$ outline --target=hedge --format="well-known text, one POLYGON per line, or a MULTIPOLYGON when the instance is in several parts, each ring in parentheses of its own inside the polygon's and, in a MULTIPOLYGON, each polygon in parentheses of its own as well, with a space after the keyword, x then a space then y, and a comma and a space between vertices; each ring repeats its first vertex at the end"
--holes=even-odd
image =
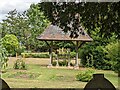
MULTIPOLYGON (((26 51, 25 53, 21 53, 22 57, 29 58, 49 58, 49 52, 45 52, 35 53, 28 52, 28 54, 26 51)), ((74 58, 76 54, 75 52, 71 52, 70 55, 71 58, 74 58)), ((57 54, 53 53, 53 57, 56 57, 56 55, 57 54)), ((60 56, 59 58, 64 58, 64 56, 60 56)))
POLYGON ((21 53, 22 57, 29 58, 49 58, 49 53, 21 53))

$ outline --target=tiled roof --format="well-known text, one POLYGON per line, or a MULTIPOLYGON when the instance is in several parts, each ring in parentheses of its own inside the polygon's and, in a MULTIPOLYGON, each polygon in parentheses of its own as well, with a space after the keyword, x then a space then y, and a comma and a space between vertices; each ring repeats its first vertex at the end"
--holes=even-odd
POLYGON ((64 31, 60 28, 57 26, 52 25, 48 26, 42 34, 37 37, 37 39, 41 40, 52 41, 92 41, 92 38, 83 30, 82 30, 84 34, 78 34, 80 35, 76 38, 72 38, 70 37, 70 33, 68 32, 69 33, 64 33, 64 31))

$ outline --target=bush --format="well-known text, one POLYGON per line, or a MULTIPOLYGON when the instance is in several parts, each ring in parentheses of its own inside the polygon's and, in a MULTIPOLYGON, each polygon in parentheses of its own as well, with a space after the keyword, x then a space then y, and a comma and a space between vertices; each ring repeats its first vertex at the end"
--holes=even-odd
POLYGON ((17 59, 15 63, 14 64, 13 68, 15 69, 19 69, 26 70, 27 68, 25 63, 23 59, 17 59))
POLYGON ((109 60, 106 56, 105 54, 106 54, 104 51, 104 46, 99 46, 94 43, 88 43, 90 44, 86 44, 80 49, 79 50, 80 55, 79 53, 81 60, 81 62, 82 66, 89 67, 93 67, 97 69, 102 69, 107 70, 105 69, 110 70, 111 69, 111 65, 109 60))
POLYGON ((60 66, 67 66, 68 64, 69 63, 65 60, 61 61, 59 63, 60 66))
POLYGON ((112 69, 118 73, 120 77, 120 41, 115 42, 110 43, 105 47, 104 51, 106 52, 106 56, 110 59, 112 65, 112 69))
POLYGON ((94 75, 94 70, 89 70, 81 72, 76 75, 76 79, 79 81, 86 82, 90 81, 92 78, 93 73, 94 75))
POLYGON ((20 55, 22 55, 20 54, 24 52, 26 47, 25 46, 21 46, 16 50, 19 56, 20 55))
POLYGON ((12 34, 7 34, 9 35, 5 35, 2 39, 2 43, 5 48, 8 52, 9 54, 13 54, 16 53, 17 48, 18 50, 19 44, 18 40, 16 36, 12 34))

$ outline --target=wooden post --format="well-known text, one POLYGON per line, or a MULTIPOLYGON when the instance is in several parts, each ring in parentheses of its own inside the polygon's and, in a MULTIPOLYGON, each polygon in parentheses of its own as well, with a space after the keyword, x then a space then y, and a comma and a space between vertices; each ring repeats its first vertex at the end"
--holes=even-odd
POLYGON ((76 47, 75 45, 76 52, 76 56, 75 65, 75 69, 79 68, 78 61, 78 41, 76 41, 76 47))
POLYGON ((68 49, 68 67, 70 67, 70 49, 68 49))
POLYGON ((52 60, 53 54, 52 56, 53 46, 53 41, 51 41, 50 49, 49 53, 50 51, 50 61, 48 67, 51 67, 52 65, 52 60))
POLYGON ((59 62, 58 53, 57 55, 57 62, 56 66, 59 66, 59 62))
POLYGON ((16 60, 18 57, 18 53, 16 51, 16 60))

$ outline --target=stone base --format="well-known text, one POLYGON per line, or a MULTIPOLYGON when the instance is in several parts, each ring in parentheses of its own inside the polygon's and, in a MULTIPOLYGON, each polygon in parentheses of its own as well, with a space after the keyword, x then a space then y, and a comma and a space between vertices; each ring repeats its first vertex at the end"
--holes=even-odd
POLYGON ((67 67, 70 68, 72 66, 68 65, 67 67))
POLYGON ((57 68, 59 68, 59 65, 54 66, 57 68))
POLYGON ((74 69, 74 67, 72 66, 67 66, 69 70, 70 69, 74 69))
POLYGON ((79 66, 74 66, 74 69, 79 69, 79 66))
POLYGON ((52 67, 52 64, 50 64, 47 66, 48 68, 52 67))

